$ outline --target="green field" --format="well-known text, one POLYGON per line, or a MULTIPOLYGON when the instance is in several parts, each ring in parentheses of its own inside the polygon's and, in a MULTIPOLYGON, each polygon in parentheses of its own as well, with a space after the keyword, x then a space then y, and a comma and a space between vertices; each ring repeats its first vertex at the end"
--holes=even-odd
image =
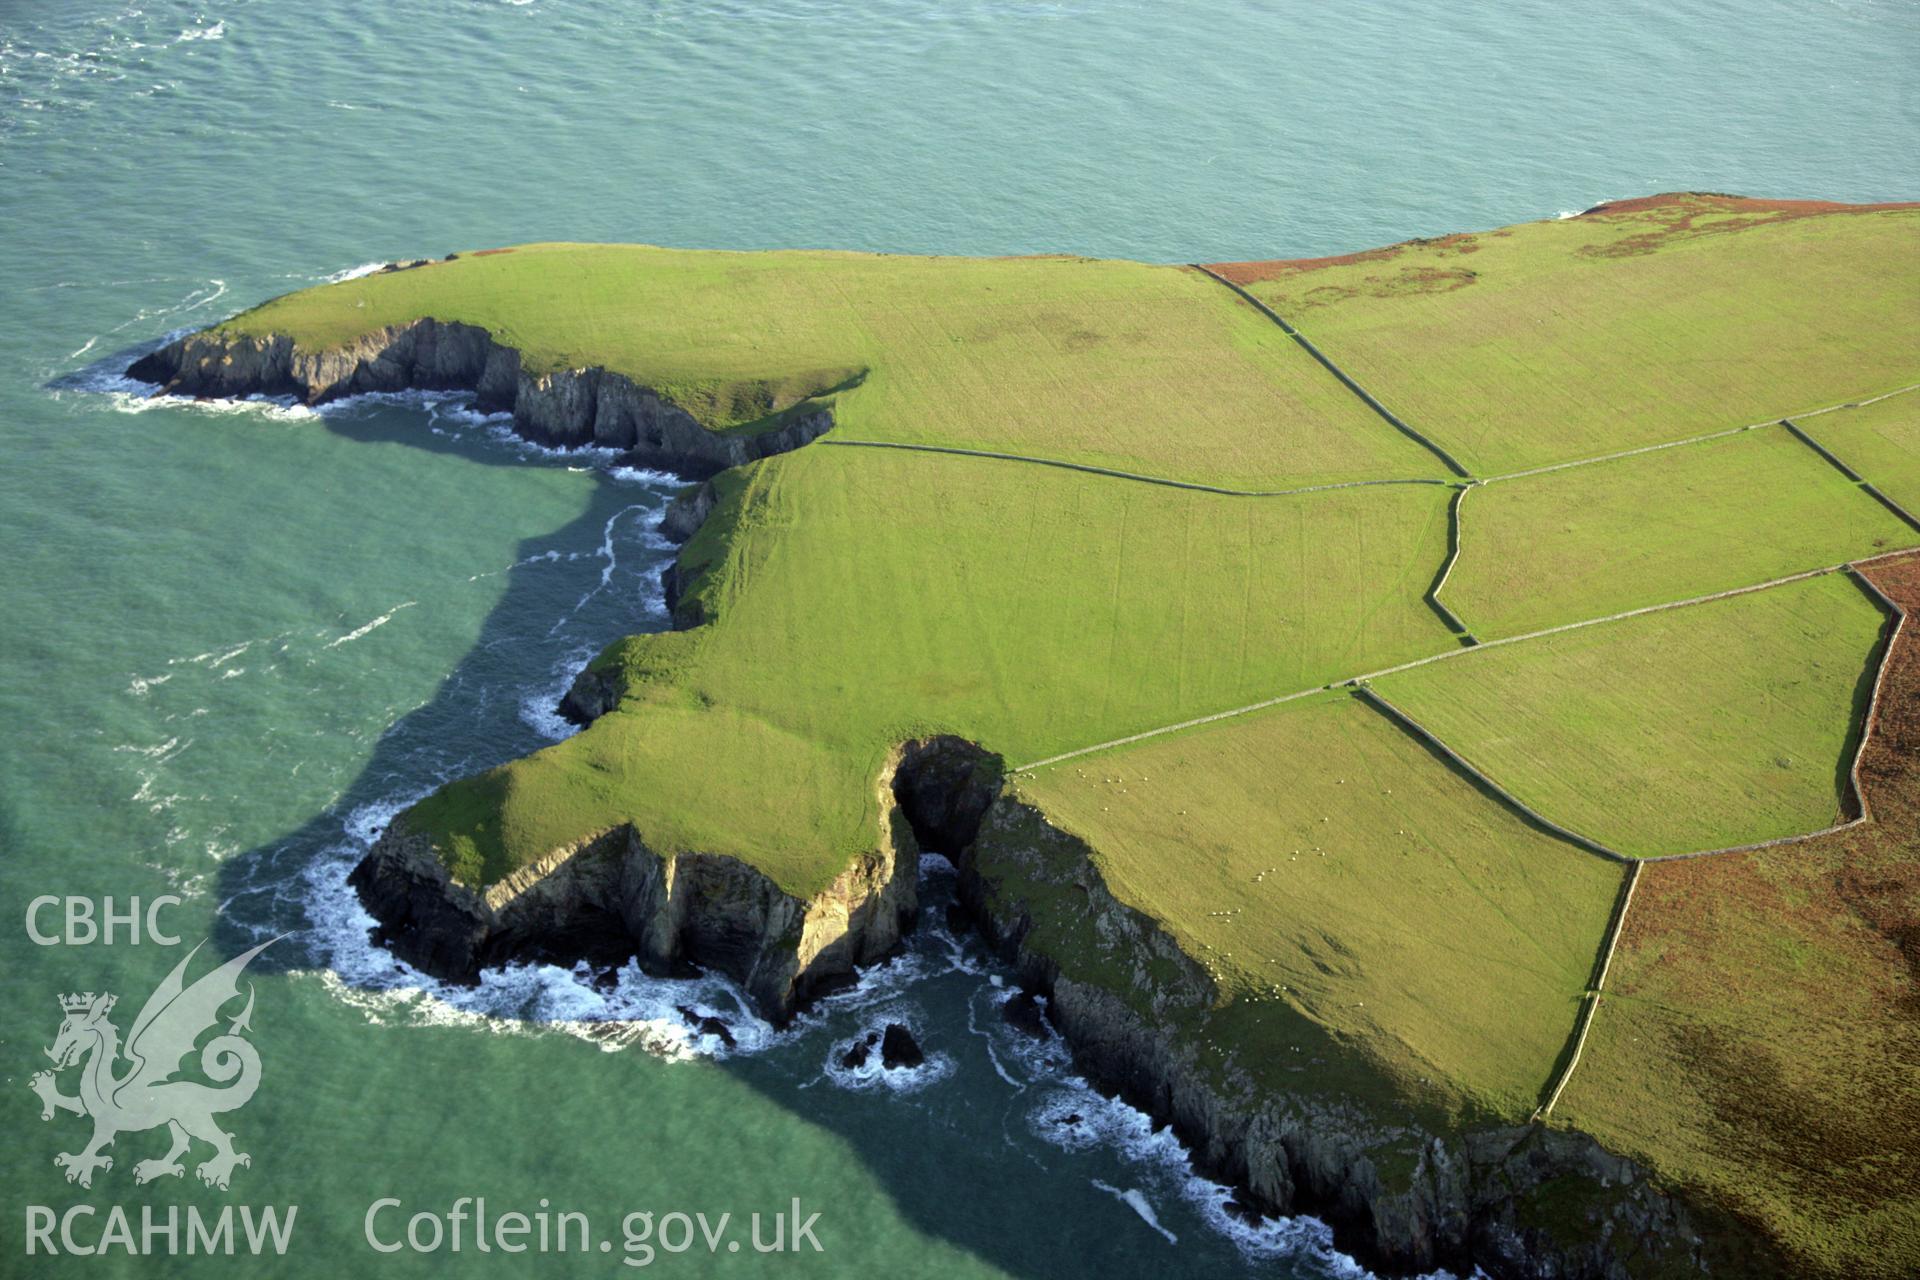
POLYGON ((1439 441, 1477 474, 1489 475, 1746 425, 1888 391, 1915 381, 1920 347, 1920 208, 1797 216, 1796 211, 1713 197, 1687 196, 1648 208, 1637 202, 1586 216, 1409 244, 1318 264, 1239 264, 1234 274, 1407 420, 1439 441))
POLYGON ((1000 460, 815 446, 722 477, 726 500, 683 556, 694 596, 717 626, 625 640, 601 659, 624 670, 630 702, 577 737, 447 791, 413 812, 413 819, 459 853, 463 876, 489 882, 565 843, 628 820, 658 849, 723 849, 755 858, 795 892, 815 891, 872 842, 879 817, 873 782, 894 743, 935 731, 966 735, 1018 763, 1321 683, 1449 646, 1452 637, 1420 596, 1445 550, 1446 488, 1429 485, 1381 486, 1270 498, 1230 497, 1000 460), (726 784, 751 780, 754 807, 721 803, 726 784))
POLYGON ((1282 1004, 1324 1028, 1420 1093, 1420 1081, 1517 1123, 1531 1112, 1570 1031, 1623 873, 1617 865, 1535 830, 1442 763, 1403 730, 1344 691, 1320 695, 1235 720, 1047 767, 1019 784, 1056 823, 1088 842, 1115 897, 1165 923, 1189 953, 1202 958, 1234 1000, 1282 1004))
POLYGON ((1270 323, 1195 271, 1124 262, 1055 258, 995 260, 804 252, 727 253, 628 246, 534 245, 363 278, 278 299, 229 321, 229 330, 290 335, 305 348, 333 347, 374 329, 424 316, 479 325, 521 350, 530 369, 603 366, 655 387, 713 428, 738 428, 798 399, 860 380, 833 397, 840 435, 1031 454, 1237 488, 1447 474, 1434 456, 1384 424, 1270 323))
POLYGON ((1646 856, 1734 846, 1817 830, 1838 821, 1860 715, 1880 657, 1884 612, 1858 585, 1840 573, 1762 591, 1479 650, 1380 679, 1375 688, 1485 773, 1549 819, 1631 856, 1646 856))
POLYGON ((1750 585, 1918 544, 1920 535, 1783 428, 1769 427, 1692 445, 1480 486, 1469 492, 1462 506, 1462 552, 1442 596, 1481 639, 1506 636, 1750 585))
POLYGON ((1920 392, 1912 392, 1860 407, 1811 417, 1797 425, 1908 513, 1920 519, 1920 392))

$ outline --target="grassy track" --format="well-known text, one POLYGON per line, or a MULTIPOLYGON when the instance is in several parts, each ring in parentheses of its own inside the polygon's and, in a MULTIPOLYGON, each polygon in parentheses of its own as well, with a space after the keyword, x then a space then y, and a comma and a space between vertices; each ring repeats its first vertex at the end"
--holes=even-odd
POLYGON ((1115 896, 1166 923, 1189 953, 1203 958, 1234 1000, 1293 1011, 1359 1049, 1418 1093, 1421 1079, 1515 1121, 1529 1114, 1568 1034, 1619 884, 1621 868, 1532 829, 1348 693, 1329 693, 1236 720, 1040 770, 1020 783, 1054 821, 1088 841, 1115 896))
POLYGON ((1282 488, 1300 484, 1447 474, 1432 455, 1385 424, 1273 325, 1210 281, 1184 268, 1079 259, 980 260, 808 252, 730 253, 623 246, 537 245, 360 279, 275 300, 228 323, 242 332, 284 332, 306 347, 332 346, 382 326, 426 315, 481 325, 524 352, 533 369, 603 366, 657 388, 717 429, 741 428, 799 399, 862 378, 835 400, 838 421, 847 436, 1030 454, 1235 488, 1282 488))
POLYGON ((1334 360, 1480 474, 1491 474, 1704 433, 1877 393, 1913 381, 1919 346, 1920 210, 1822 212, 1790 206, 1689 195, 1666 203, 1632 202, 1585 216, 1405 245, 1318 263, 1230 264, 1223 269, 1286 316, 1334 360))
POLYGON ((663 848, 723 848, 762 860, 789 888, 815 890, 874 839, 873 779, 893 743, 929 731, 959 732, 1015 760, 1037 758, 1438 649, 1452 638, 1420 596, 1445 550, 1447 490, 1436 486, 1380 486, 1265 499, 1234 498, 988 460, 889 450, 807 449, 722 478, 726 500, 682 558, 713 627, 621 641, 601 661, 624 669, 636 696, 577 738, 448 790, 412 815, 459 854, 464 876, 489 882, 560 844, 626 819, 663 848), (734 779, 759 798, 753 806, 723 805, 721 777, 734 779), (729 744, 737 732, 753 743, 749 764, 729 744), (726 709, 706 726, 694 707, 726 709))
POLYGON ((1920 391, 1858 407, 1810 417, 1795 423, 1861 477, 1910 514, 1920 517, 1920 391))
POLYGON ((1919 544, 1919 535, 1783 428, 1771 427, 1668 450, 1481 486, 1464 501, 1462 550, 1442 597, 1483 640, 1726 589, 1919 544))
POLYGON ((1648 856, 1739 845, 1820 829, 1838 820, 1855 738, 1853 727, 1878 664, 1884 614, 1849 578, 1835 573, 1765 591, 1466 654, 1379 680, 1377 687, 1453 748, 1546 817, 1631 856, 1648 856))

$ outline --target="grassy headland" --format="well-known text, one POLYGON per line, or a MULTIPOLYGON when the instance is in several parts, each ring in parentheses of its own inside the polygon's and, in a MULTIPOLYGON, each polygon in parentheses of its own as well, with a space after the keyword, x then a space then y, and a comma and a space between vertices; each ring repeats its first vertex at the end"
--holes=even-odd
MULTIPOLYGON (((792 404, 831 400, 837 426, 815 444, 720 475, 713 513, 680 555, 680 583, 702 626, 615 642, 594 665, 618 689, 617 705, 574 739, 439 791, 404 816, 466 884, 483 885, 621 823, 657 850, 731 853, 801 896, 820 889, 879 838, 883 762, 903 739, 954 733, 1021 765, 1298 693, 1289 704, 1060 761, 1016 783, 1021 794, 1089 846, 1110 892, 1171 935, 1222 993, 1205 1030, 1276 1089, 1313 1088, 1376 1104, 1523 1120, 1564 1051, 1623 869, 1537 829, 1376 711, 1326 684, 1435 656, 1381 685, 1505 790, 1627 852, 1665 852, 1811 830, 1830 823, 1882 614, 1837 576, 1485 650, 1463 649, 1426 596, 1448 555, 1449 472, 1246 302, 1194 270, 1075 259, 972 260, 538 244, 330 285, 267 303, 224 326, 318 350, 425 316, 484 327, 535 371, 600 366, 656 389, 715 431, 755 431, 792 404), (1249 497, 1035 464, 1075 463, 1234 491, 1396 480, 1401 483, 1249 497)), ((1487 479, 1794 415, 1920 382, 1920 211, 1779 205, 1692 196, 1620 204, 1580 217, 1306 263, 1237 264, 1228 269, 1368 390, 1487 479)), ((1920 535, 1784 428, 1767 428, 1470 488, 1445 600, 1483 640, 1661 605, 1920 544, 1920 535)), ((1663 889, 1719 865, 1652 878, 1663 921, 1701 910, 1682 975, 1662 968, 1673 944, 1629 919, 1621 1000, 1601 1005, 1592 1046, 1557 1115, 1741 1211, 1811 1268, 1876 1266, 1864 1234, 1809 1233, 1788 1192, 1848 1194, 1816 1160, 1741 1199, 1715 1136, 1675 1108, 1718 1105, 1726 1082, 1689 1073, 1704 1025, 1722 1063, 1744 1050, 1775 1052, 1829 978, 1890 993, 1845 1024, 1904 1045, 1919 1003, 1885 946, 1854 948, 1832 886, 1786 851, 1769 856, 1786 901, 1825 903, 1788 921, 1663 889), (1754 973, 1813 963, 1821 981, 1715 1004, 1713 973, 1753 959, 1754 973)), ((1912 492, 1911 405, 1898 398, 1807 421, 1820 440, 1893 495, 1912 492)), ((1828 1074, 1824 1103, 1855 1122, 1919 1097, 1915 1084, 1852 1068, 1828 1074)), ((1092 927, 1063 899, 1035 936, 1069 954, 1092 927)), ((1883 863, 1916 856, 1910 827, 1873 835, 1883 863)))

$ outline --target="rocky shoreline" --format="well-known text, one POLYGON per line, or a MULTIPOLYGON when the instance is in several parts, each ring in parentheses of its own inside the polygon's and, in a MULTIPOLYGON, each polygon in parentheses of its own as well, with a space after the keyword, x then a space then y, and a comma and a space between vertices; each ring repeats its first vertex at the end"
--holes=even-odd
POLYGON ((1230 1052, 1209 1062, 1178 1021, 1204 1017, 1215 996, 1210 980, 1159 925, 1112 897, 1083 842, 1051 825, 1011 789, 1001 788, 984 808, 976 833, 958 856, 961 899, 975 926, 1017 971, 1024 988, 1047 995, 1047 1011, 1088 1080, 1176 1131, 1203 1175, 1236 1189, 1236 1204, 1258 1214, 1311 1214, 1331 1223, 1337 1246, 1382 1274, 1417 1274, 1443 1267, 1464 1276, 1478 1268, 1503 1280, 1618 1280, 1651 1273, 1702 1274, 1714 1270, 1721 1251, 1698 1231, 1692 1213, 1633 1162, 1611 1155, 1585 1134, 1528 1123, 1436 1131, 1413 1120, 1387 1121, 1355 1104, 1261 1090, 1230 1052), (1080 903, 1103 958, 1131 969, 1124 992, 1089 976, 1082 947, 1064 955, 1048 941, 1035 901, 1062 891, 1080 903))
POLYGON ((659 854, 625 825, 550 855, 483 891, 453 882, 428 840, 397 824, 385 831, 348 879, 380 926, 377 939, 399 958, 439 978, 472 982, 482 968, 528 959, 616 964, 635 957, 648 972, 681 976, 699 968, 715 970, 738 982, 764 1016, 781 1026, 816 996, 894 951, 917 915, 918 850, 905 826, 889 815, 890 838, 849 866, 825 891, 804 900, 787 893, 752 865, 724 854, 659 854))
MULTIPOLYGON (((394 823, 349 878, 394 954, 434 976, 471 982, 482 968, 517 959, 623 961, 631 955, 661 974, 706 967, 735 979, 770 1020, 782 1025, 810 1000, 894 951, 918 914, 918 860, 924 848, 954 859, 963 911, 1046 1007, 1087 1078, 1175 1130, 1204 1174, 1232 1187, 1248 1212, 1316 1215, 1333 1224, 1337 1246, 1386 1274, 1481 1268, 1502 1280, 1599 1280, 1723 1269, 1721 1245, 1703 1236, 1686 1206, 1583 1134, 1528 1124, 1443 1133, 1381 1120, 1357 1105, 1259 1090, 1236 1062, 1207 1062, 1174 1021, 1203 1015, 1215 996, 1209 978, 1157 924, 1112 898, 1085 844, 1052 826, 1007 784, 999 761, 970 742, 945 736, 901 745, 879 781, 883 812, 874 847, 814 898, 793 897, 748 863, 721 853, 659 854, 625 825, 564 849, 481 891, 454 882, 426 839, 394 823), (1121 990, 1086 975, 1085 957, 1048 945, 1041 901, 1057 893, 1074 903, 1104 954, 1132 974, 1121 990), (1381 1159, 1388 1151, 1417 1152, 1408 1170, 1381 1159)), ((482 410, 511 411, 516 432, 546 445, 619 448, 637 462, 696 478, 806 444, 833 425, 830 407, 802 408, 762 435, 716 435, 652 390, 599 368, 528 374, 517 353, 475 327, 426 319, 378 331, 340 349, 306 354, 284 338, 195 333, 140 359, 127 373, 173 394, 201 397, 292 395, 313 404, 371 391, 472 390, 482 410)), ((560 710, 583 725, 618 705, 618 677, 588 669, 572 685, 560 710)), ((679 543, 692 538, 714 507, 713 487, 701 483, 674 500, 661 529, 679 543)), ((678 629, 702 624, 669 567, 665 585, 678 629)))
POLYGON ((593 446, 622 450, 633 463, 697 478, 807 444, 834 425, 830 407, 802 404, 775 418, 763 432, 715 433, 682 408, 626 376, 597 367, 537 373, 524 369, 521 353, 477 326, 425 318, 377 330, 341 347, 317 352, 299 350, 285 335, 251 336, 210 330, 187 335, 134 362, 127 376, 160 386, 160 393, 206 399, 287 395, 314 406, 358 394, 412 390, 471 391, 483 412, 511 412, 515 431, 538 444, 564 448, 593 446))

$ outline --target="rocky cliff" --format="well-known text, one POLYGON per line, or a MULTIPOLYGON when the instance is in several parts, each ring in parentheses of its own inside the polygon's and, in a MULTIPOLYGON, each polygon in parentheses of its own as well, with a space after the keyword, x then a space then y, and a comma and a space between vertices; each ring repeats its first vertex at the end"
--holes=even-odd
POLYGON ((978 773, 936 806, 961 818, 940 833, 960 868, 962 901, 979 929, 1032 989, 1048 994, 1050 1014, 1089 1079, 1176 1130, 1204 1174, 1237 1189, 1240 1204, 1267 1213, 1312 1213, 1332 1223, 1339 1247, 1384 1273, 1418 1273, 1440 1268, 1530 1280, 1613 1280, 1666 1274, 1747 1273, 1725 1242, 1702 1235, 1690 1210, 1635 1164, 1610 1154, 1584 1134, 1532 1124, 1447 1126, 1379 1114, 1353 1101, 1263 1089, 1226 1038, 1207 1030, 1217 995, 1210 978, 1157 923, 1122 904, 1109 892, 1088 848, 1005 787, 978 773))
POLYGON ((357 394, 411 390, 472 390, 482 411, 511 413, 516 431, 535 442, 559 447, 598 446, 624 451, 634 463, 698 477, 805 445, 832 426, 832 411, 824 405, 797 405, 756 433, 709 431, 683 409, 624 375, 597 368, 535 373, 523 368, 520 353, 476 326, 427 318, 377 330, 343 346, 317 351, 300 350, 284 335, 254 336, 210 330, 185 336, 132 364, 127 376, 159 385, 162 393, 204 398, 289 395, 314 405, 357 394))
POLYGON ((380 941, 401 958, 434 975, 468 981, 487 965, 537 958, 565 963, 582 958, 613 964, 634 955, 651 972, 673 974, 697 966, 726 974, 741 984, 765 1018, 782 1025, 815 994, 894 950, 917 912, 918 846, 896 807, 887 812, 875 851, 854 860, 828 888, 808 899, 785 893, 757 867, 718 853, 659 854, 628 825, 562 849, 496 884, 480 890, 453 881, 427 838, 407 831, 403 817, 380 838, 349 880, 380 925, 380 941))

